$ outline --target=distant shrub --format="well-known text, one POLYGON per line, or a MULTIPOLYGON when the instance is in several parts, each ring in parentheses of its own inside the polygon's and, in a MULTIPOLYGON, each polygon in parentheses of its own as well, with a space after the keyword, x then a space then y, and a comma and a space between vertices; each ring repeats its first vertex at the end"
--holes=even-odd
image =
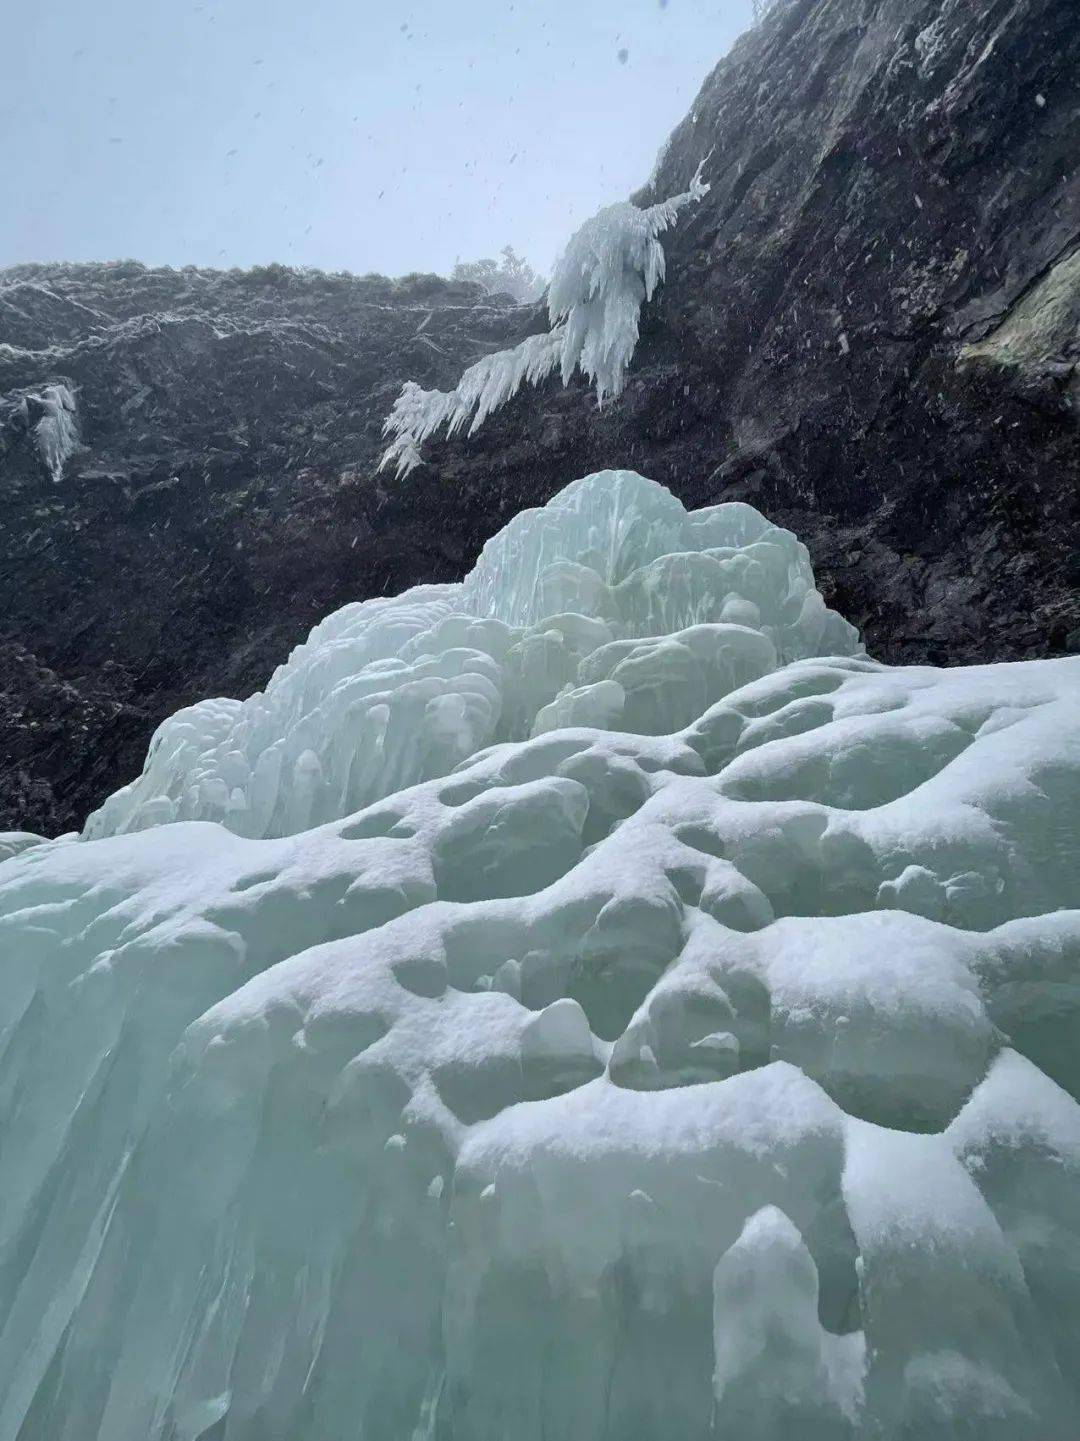
POLYGON ((255 265, 244 273, 244 277, 251 285, 265 285, 277 288, 283 288, 290 283, 291 273, 289 268, 277 262, 273 262, 265 265, 255 265))
POLYGON ((451 279, 476 282, 490 293, 506 293, 522 304, 534 302, 542 296, 547 282, 523 257, 518 256, 511 245, 503 247, 498 260, 489 258, 468 262, 456 262, 451 279))

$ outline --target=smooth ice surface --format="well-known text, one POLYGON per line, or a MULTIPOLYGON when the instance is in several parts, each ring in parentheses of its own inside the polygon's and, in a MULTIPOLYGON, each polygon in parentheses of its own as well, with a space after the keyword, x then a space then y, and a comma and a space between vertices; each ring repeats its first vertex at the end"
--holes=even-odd
POLYGON ((192 708, 161 729, 143 778, 100 811, 85 842, 24 842, 0 868, 0 1441, 707 1441, 1062 1441, 1075 1435, 1080 1369, 1080 659, 949 669, 880 666, 820 601, 802 547, 743 505, 688 514, 661 488, 623 472, 586 478, 496 536, 466 582, 348 608, 320 625, 259 698, 192 708))

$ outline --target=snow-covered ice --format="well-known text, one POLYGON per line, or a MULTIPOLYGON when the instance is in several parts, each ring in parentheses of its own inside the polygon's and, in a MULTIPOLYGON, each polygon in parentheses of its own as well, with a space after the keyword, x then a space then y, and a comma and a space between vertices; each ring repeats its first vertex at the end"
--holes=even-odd
POLYGON ((741 504, 691 512, 641 476, 615 471, 581 480, 495 537, 466 581, 348 607, 320 624, 257 698, 191 707, 159 730, 142 777, 102 807, 80 842, 16 837, 0 871, 0 1441, 700 1441, 832 1441, 1066 1441, 1080 1403, 1080 659, 957 668, 887 667, 866 657, 852 628, 824 607, 800 543, 741 504))

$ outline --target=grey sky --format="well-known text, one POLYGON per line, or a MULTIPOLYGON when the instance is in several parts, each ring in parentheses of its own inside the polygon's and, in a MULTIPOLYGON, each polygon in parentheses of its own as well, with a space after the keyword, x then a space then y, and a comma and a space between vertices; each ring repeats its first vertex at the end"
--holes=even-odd
POLYGON ((245 265, 272 260, 365 272, 448 271, 454 261, 494 253, 508 241, 545 271, 574 227, 601 204, 624 197, 647 177, 661 141, 685 113, 705 76, 749 20, 748 0, 341 0, 45 0, 22 6, 19 25, 7 25, 0 131, 5 159, 5 207, 0 213, 0 265, 27 260, 136 258, 155 264, 245 265))

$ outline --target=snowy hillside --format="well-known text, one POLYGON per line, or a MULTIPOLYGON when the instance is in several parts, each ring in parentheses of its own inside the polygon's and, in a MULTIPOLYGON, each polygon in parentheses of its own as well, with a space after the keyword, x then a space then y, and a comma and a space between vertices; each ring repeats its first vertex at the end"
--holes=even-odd
POLYGON ((31 845, 0 865, 0 1195, 0 1441, 600 1441, 1065 1440, 1080 1402, 1080 1133, 1077 978, 1080 955, 1080 658, 944 669, 879 665, 818 595, 803 546, 744 504, 687 512, 665 489, 626 471, 580 480, 494 537, 467 580, 348 607, 323 621, 256 698, 190 707, 159 729, 143 775, 92 818, 85 839, 31 845))

